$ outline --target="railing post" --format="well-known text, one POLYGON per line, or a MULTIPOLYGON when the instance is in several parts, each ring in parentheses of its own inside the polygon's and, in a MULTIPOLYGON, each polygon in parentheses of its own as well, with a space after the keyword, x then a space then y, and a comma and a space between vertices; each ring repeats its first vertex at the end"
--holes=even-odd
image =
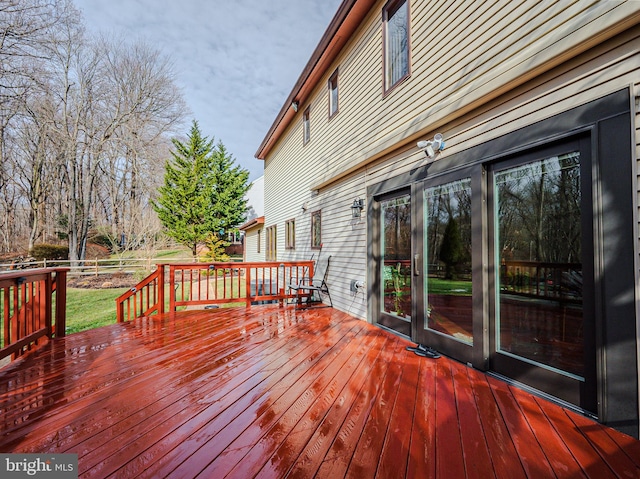
POLYGON ((47 336, 50 340, 53 336, 52 323, 53 310, 52 312, 52 301, 53 279, 52 277, 53 273, 49 272, 46 276, 44 284, 44 290, 41 296, 41 301, 43 302, 44 308, 43 312, 44 314, 44 325, 47 331, 47 336))
POLYGON ((284 300, 286 280, 286 268, 284 263, 279 264, 277 280, 276 282, 279 287, 278 293, 279 297, 279 305, 281 308, 284 307, 284 300), (282 283, 279 282, 282 278, 282 283))
POLYGON ((57 338, 64 337, 66 333, 66 270, 57 269, 56 272, 56 304, 55 327, 55 337, 57 338))
MULTIPOLYGON (((243 266, 245 273, 245 287, 246 307, 251 307, 251 270, 245 266, 243 266)), ((259 288, 258 283, 258 279, 256 276, 256 296, 258 293, 259 288)), ((264 289, 263 292, 264 294, 264 289)))
POLYGON ((124 302, 116 302, 116 323, 120 323, 124 322, 124 302))
POLYGON ((158 313, 162 315, 165 311, 165 264, 157 264, 158 278, 158 313))
POLYGON ((173 265, 169 265, 169 311, 174 312, 176 308, 175 304, 176 302, 175 279, 175 269, 173 265))

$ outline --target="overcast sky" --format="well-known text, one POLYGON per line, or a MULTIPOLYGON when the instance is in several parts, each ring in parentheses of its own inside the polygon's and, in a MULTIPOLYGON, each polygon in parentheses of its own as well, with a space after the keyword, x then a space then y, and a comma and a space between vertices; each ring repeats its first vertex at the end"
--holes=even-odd
POLYGON ((159 49, 173 60, 179 86, 192 113, 183 133, 187 133, 192 119, 196 119, 203 134, 221 141, 240 165, 250 171, 250 181, 262 175, 263 162, 254 158, 255 153, 339 6, 339 0, 74 0, 76 6, 82 10, 87 28, 92 32, 102 32, 133 40, 140 39, 159 49))

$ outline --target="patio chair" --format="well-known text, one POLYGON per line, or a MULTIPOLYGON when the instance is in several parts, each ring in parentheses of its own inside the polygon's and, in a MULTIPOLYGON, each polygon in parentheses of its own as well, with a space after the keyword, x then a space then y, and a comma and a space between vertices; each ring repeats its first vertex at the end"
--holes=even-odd
POLYGON ((306 303, 308 307, 313 302, 314 294, 317 293, 319 297, 319 302, 322 302, 322 297, 326 296, 329 301, 328 307, 332 307, 332 302, 328 286, 326 282, 331 256, 329 256, 326 265, 322 279, 315 279, 316 270, 314 274, 314 278, 311 278, 304 276, 299 280, 297 284, 290 284, 289 289, 290 293, 295 290, 296 300, 295 302, 296 308, 302 305, 302 298, 307 298, 306 303))

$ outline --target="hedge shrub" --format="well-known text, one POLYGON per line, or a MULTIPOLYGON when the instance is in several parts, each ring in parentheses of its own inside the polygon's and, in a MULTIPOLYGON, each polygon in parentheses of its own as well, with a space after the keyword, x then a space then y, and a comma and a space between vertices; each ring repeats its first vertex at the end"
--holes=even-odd
POLYGON ((47 244, 38 244, 33 247, 29 253, 35 260, 40 261, 47 259, 48 260, 64 260, 68 259, 69 253, 68 246, 61 245, 47 244))

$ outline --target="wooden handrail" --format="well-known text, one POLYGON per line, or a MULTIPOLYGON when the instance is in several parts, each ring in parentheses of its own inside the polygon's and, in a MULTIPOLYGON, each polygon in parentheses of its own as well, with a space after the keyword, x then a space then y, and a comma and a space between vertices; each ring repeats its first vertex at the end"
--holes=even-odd
POLYGON ((527 261, 502 261, 500 269, 500 289, 509 294, 579 303, 582 301, 582 265, 578 263, 562 263, 527 261))
POLYGON ((121 322, 144 316, 165 312, 165 289, 168 290, 168 311, 175 311, 181 307, 231 304, 249 306, 266 302, 278 302, 282 305, 285 300, 296 296, 289 291, 288 284, 297 284, 302 277, 313 274, 314 265, 312 261, 298 261, 294 262, 224 262, 200 263, 159 264, 154 272, 129 291, 117 298, 117 321, 121 322))
POLYGON ((4 273, 0 274, 0 321, 1 325, 0 360, 10 356, 14 360, 54 337, 64 337, 66 327, 66 280, 67 268, 47 268, 4 273))
POLYGON ((159 265, 154 272, 153 272, 128 291, 124 293, 116 299, 116 316, 117 322, 123 322, 127 318, 146 316, 156 313, 160 313, 164 312, 164 265, 159 265))

